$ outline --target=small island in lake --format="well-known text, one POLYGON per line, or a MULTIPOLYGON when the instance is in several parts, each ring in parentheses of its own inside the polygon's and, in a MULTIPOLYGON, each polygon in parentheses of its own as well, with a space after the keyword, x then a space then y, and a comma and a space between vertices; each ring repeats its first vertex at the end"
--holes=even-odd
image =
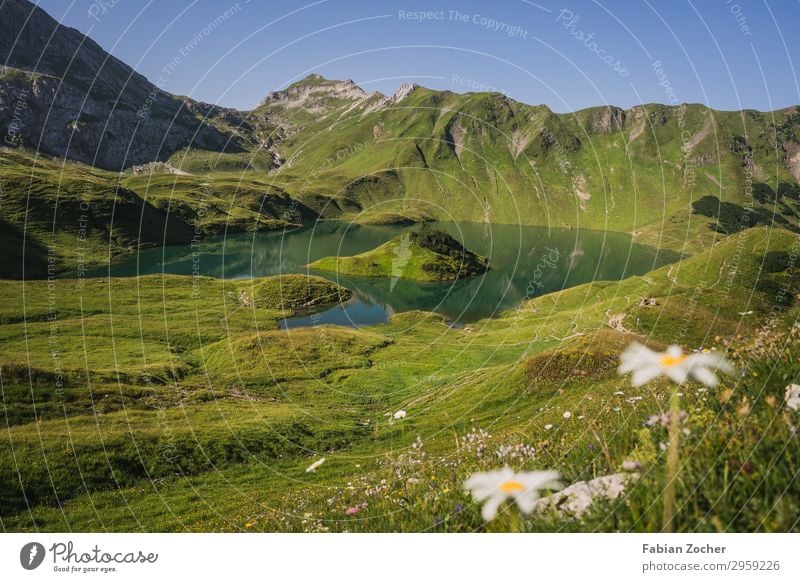
POLYGON ((488 260, 484 257, 469 251, 450 235, 441 231, 425 228, 420 232, 411 232, 405 233, 370 251, 355 256, 333 257, 326 257, 311 263, 309 267, 317 270, 338 272, 339 274, 365 277, 380 277, 434 282, 451 281, 475 276, 485 273, 489 268, 488 260))

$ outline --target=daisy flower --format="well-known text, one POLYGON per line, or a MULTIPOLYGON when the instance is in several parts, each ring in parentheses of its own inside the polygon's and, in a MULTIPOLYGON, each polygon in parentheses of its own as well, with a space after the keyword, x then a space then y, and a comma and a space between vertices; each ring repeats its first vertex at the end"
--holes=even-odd
POLYGON ((794 411, 800 411, 800 385, 796 384, 792 384, 786 387, 785 398, 787 408, 788 408, 794 411))
POLYGON ((316 471, 316 469, 320 467, 325 461, 327 459, 323 458, 320 458, 320 459, 311 464, 306 470, 307 473, 311 473, 316 471))
POLYGON ((732 374, 735 369, 721 356, 713 352, 684 354, 681 348, 675 345, 671 346, 663 353, 654 351, 634 341, 620 356, 620 365, 617 372, 621 375, 631 373, 632 385, 638 387, 659 376, 665 376, 677 384, 681 384, 691 377, 708 386, 713 387, 719 383, 715 371, 732 374))
POLYGON ((481 514, 485 521, 490 521, 496 517, 500 505, 508 499, 513 499, 524 514, 528 514, 533 510, 535 502, 539 497, 539 489, 561 489, 558 472, 554 470, 516 473, 511 469, 505 466, 502 470, 473 474, 464 483, 465 490, 469 491, 477 502, 483 503, 481 514))
POLYGON ((393 416, 394 419, 397 420, 401 419, 406 418, 407 414, 406 411, 401 409, 394 413, 393 416))

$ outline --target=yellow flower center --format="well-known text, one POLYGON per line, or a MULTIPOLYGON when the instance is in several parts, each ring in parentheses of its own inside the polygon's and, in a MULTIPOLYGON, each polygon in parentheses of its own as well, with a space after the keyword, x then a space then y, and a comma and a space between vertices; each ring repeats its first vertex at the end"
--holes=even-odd
POLYGON ((511 480, 502 483, 499 487, 501 491, 507 493, 524 491, 524 486, 520 482, 511 480))
POLYGON ((679 364, 685 360, 687 356, 682 354, 678 356, 671 356, 666 354, 661 357, 661 365, 664 367, 672 367, 679 364))

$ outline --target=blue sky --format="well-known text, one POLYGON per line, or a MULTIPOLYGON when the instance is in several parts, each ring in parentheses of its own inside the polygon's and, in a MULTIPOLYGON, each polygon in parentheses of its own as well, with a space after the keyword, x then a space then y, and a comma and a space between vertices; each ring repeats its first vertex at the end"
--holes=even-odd
POLYGON ((428 87, 463 92, 470 89, 497 90, 525 103, 544 103, 560 113, 605 103, 626 107, 641 103, 692 102, 727 110, 746 108, 770 110, 800 103, 800 88, 795 68, 800 64, 800 45, 793 36, 800 19, 800 0, 659 0, 565 0, 560 2, 516 0, 415 1, 275 0, 38 0, 39 5, 64 24, 79 29, 165 90, 209 102, 242 109, 252 108, 267 94, 315 71, 329 78, 352 79, 366 89, 392 93, 401 82, 411 81, 428 87), (428 11, 424 18, 413 13, 428 11))

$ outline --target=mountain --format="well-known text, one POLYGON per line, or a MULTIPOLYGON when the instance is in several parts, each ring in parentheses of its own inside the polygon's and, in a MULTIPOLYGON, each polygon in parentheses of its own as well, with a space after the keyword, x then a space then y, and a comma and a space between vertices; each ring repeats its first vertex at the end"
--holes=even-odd
POLYGON ((247 142, 233 130, 242 123, 241 114, 172 95, 161 90, 127 65, 110 55, 92 40, 73 29, 60 25, 44 11, 26 0, 5 0, 0 7, 0 62, 3 66, 0 73, 0 127, 7 138, 5 145, 20 145, 36 149, 41 152, 109 169, 119 170, 138 164, 167 159, 175 150, 190 145, 203 150, 234 153, 244 151, 247 142))
MULTIPOLYGON (((268 95, 251 112, 227 109, 166 93, 74 29, 63 27, 28 0, 7 0, 0 7, 0 130, 6 137, 0 163, 13 166, 15 179, 5 181, 6 202, 0 214, 10 233, 25 232, 26 174, 40 174, 37 164, 51 170, 49 187, 59 189, 58 167, 78 185, 84 172, 100 177, 109 198, 122 187, 147 216, 161 216, 147 237, 131 224, 118 231, 98 217, 98 241, 114 230, 120 234, 111 251, 187 238, 157 231, 159 224, 185 232, 198 222, 202 234, 280 227, 318 217, 372 222, 435 219, 606 229, 630 233, 640 242, 693 254, 724 236, 760 224, 774 224, 797 231, 800 211, 800 110, 722 112, 695 104, 672 106, 652 104, 623 109, 607 105, 559 115, 543 105, 528 105, 496 93, 454 93, 405 84, 390 96, 364 90, 351 80, 328 80, 315 73, 268 95), (62 162, 42 160, 41 153, 57 157, 62 162), (81 169, 71 161, 94 167, 81 169)), ((75 226, 42 201, 40 223, 57 231, 75 226)), ((44 248, 48 244, 34 231, 34 242, 44 248)))

